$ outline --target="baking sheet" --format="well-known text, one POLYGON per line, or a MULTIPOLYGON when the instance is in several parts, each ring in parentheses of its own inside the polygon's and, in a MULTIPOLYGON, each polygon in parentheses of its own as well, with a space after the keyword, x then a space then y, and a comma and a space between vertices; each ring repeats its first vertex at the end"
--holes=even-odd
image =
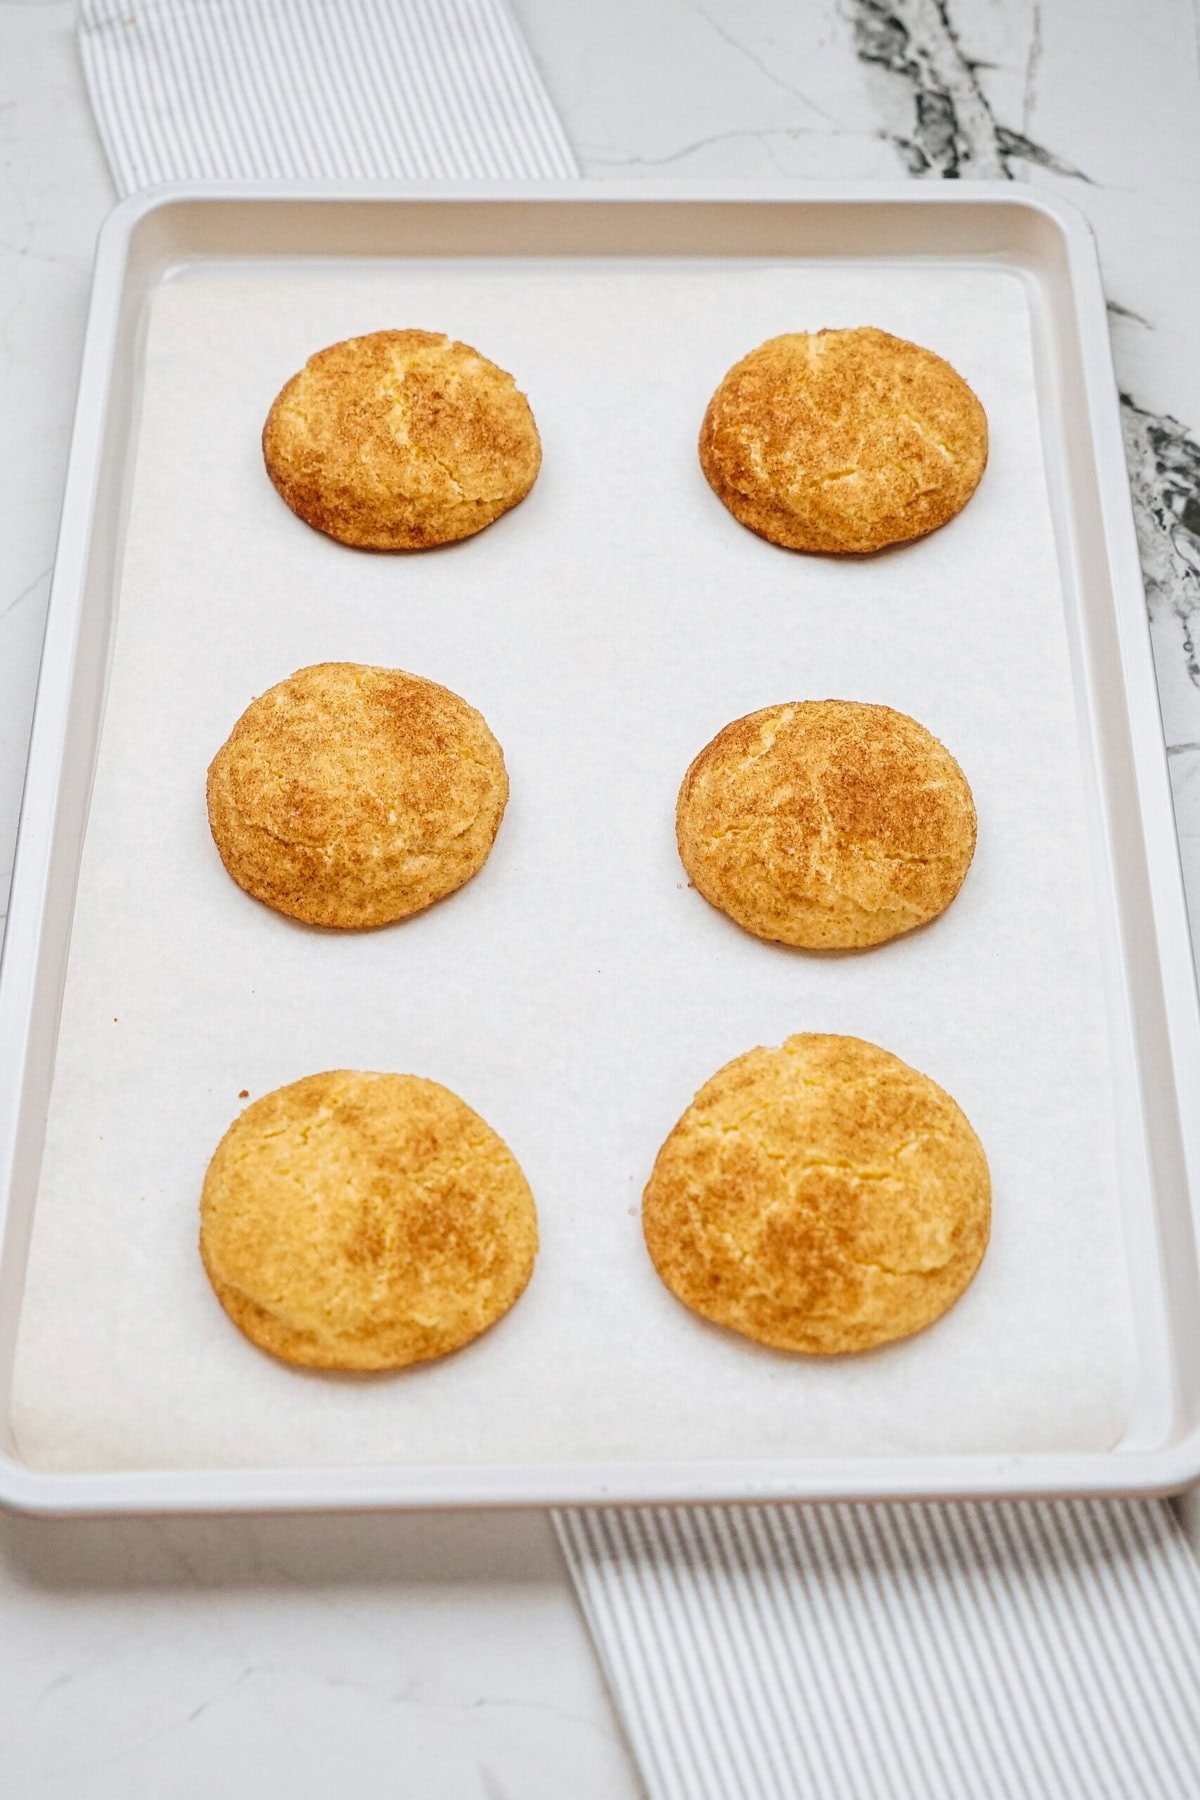
POLYGON ((1018 277, 996 268, 573 263, 194 273, 154 294, 114 664, 85 848, 14 1383, 13 1424, 23 1456, 42 1468, 701 1459, 1109 1448, 1127 1419, 1134 1358, 1114 1175, 1105 1023, 1059 580, 1043 478, 1026 295, 1018 277), (994 1238, 979 1278, 950 1316, 921 1338, 858 1358, 806 1363, 755 1348, 693 1320, 658 1284, 642 1249, 637 1201, 660 1141, 701 1082, 733 1054, 807 1028, 871 1037, 938 1079, 961 1102, 986 1145, 994 1179, 994 1238), (303 1073, 338 1066, 414 1070, 454 1087, 509 1140, 538 1197, 543 1247, 530 1291, 498 1328, 455 1358, 395 1377, 326 1377, 286 1370, 248 1346, 216 1306, 196 1256, 197 1199, 208 1155, 241 1101, 303 1073), (448 684, 482 709, 506 750, 513 795, 493 856, 475 882, 425 915, 366 937, 311 932, 253 904, 224 875, 206 830, 203 770, 248 698, 301 665, 326 658, 397 664, 448 684), (954 908, 925 932, 858 957, 817 957, 758 944, 688 891, 672 842, 673 797, 688 759, 729 718, 774 701, 825 695, 883 701, 916 715, 951 747, 971 779, 981 819, 977 861, 954 908), (958 521, 925 542, 861 563, 789 556, 737 527, 704 486, 693 449, 702 407, 729 362, 774 331, 869 321, 936 347, 969 378, 990 414, 992 459, 981 490, 958 521), (257 436, 275 390, 316 345, 392 322, 450 330, 515 372, 544 436, 544 470, 529 501, 477 539, 423 557, 365 557, 321 539, 288 514, 262 473, 257 436))

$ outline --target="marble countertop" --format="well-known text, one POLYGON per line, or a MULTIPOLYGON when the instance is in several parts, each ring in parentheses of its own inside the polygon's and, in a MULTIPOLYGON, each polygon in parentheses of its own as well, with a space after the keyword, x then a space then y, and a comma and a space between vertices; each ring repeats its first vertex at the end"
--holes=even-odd
MULTIPOLYGON (((47 1523, 0 1516, 0 1786, 25 1800, 189 1800, 218 1791, 230 1800, 283 1792, 300 1800, 340 1790, 352 1766, 355 1790, 446 1800, 622 1800, 639 1792, 546 1520, 539 1515, 47 1523)), ((515 0, 515 6, 585 174, 601 176, 1013 179, 1064 195, 1092 219, 1103 264, 1182 851, 1194 919, 1200 925, 1200 359, 1193 300, 1200 287, 1200 0, 724 0, 515 0)), ((6 896, 96 231, 114 197, 82 88, 70 0, 0 0, 0 496, 0 909, 6 896)))

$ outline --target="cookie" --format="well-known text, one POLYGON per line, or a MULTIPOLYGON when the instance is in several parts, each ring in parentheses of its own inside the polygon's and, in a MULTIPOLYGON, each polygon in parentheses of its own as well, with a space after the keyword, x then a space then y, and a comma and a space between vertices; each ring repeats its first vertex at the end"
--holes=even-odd
POLYGON ((945 360, 922 347, 871 327, 781 335, 762 344, 728 370, 707 408, 700 435, 699 459, 710 486, 738 521, 778 545, 809 552, 864 553, 921 537, 947 522, 966 505, 982 477, 988 454, 987 416, 972 390, 945 360))
POLYGON ((659 1151, 643 1202, 643 1228, 648 1251, 661 1280, 693 1313, 769 1347, 817 1356, 860 1351, 922 1331, 958 1301, 980 1265, 990 1233, 990 1179, 984 1151, 961 1109, 939 1086, 888 1052, 856 1037, 801 1033, 777 1048, 757 1048, 731 1061, 702 1087, 659 1151))
POLYGON ((205 1270, 226 1313, 254 1345, 291 1364, 327 1370, 396 1370, 455 1351, 488 1329, 516 1302, 530 1279, 538 1245, 535 1205, 527 1181, 507 1145, 461 1099, 434 1081, 408 1075, 337 1071, 309 1076, 255 1100, 228 1128, 209 1164, 201 1200, 200 1250, 205 1270))
POLYGON ((467 345, 424 330, 384 330, 340 342, 318 352, 285 385, 269 410, 262 441, 268 475, 287 505, 309 525, 347 545, 374 550, 419 550, 474 535, 523 499, 534 485, 541 462, 540 438, 528 403, 511 376, 467 345))
POLYGON ((346 663, 326 663, 302 669, 254 700, 238 721, 208 770, 207 795, 210 829, 226 870, 245 891, 278 911, 306 923, 342 929, 370 928, 405 918, 458 889, 479 870, 491 850, 507 800, 508 784, 502 752, 481 714, 445 687, 403 671, 346 663))
POLYGON ((938 740, 914 719, 885 706, 827 699, 767 707, 728 724, 695 758, 682 783, 675 812, 679 853, 692 884, 709 901, 759 938, 811 949, 848 949, 875 946, 932 919, 950 905, 965 878, 976 844, 976 817, 971 790, 957 762, 938 740))

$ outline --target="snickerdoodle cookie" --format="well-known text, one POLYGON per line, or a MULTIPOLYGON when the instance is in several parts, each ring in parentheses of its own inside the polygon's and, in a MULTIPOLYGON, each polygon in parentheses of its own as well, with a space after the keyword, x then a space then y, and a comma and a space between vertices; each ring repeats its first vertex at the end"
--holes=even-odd
POLYGON ((982 477, 988 454, 987 420, 979 400, 953 368, 933 352, 873 327, 780 335, 758 346, 728 371, 709 403, 700 434, 699 455, 707 481, 737 520, 771 541, 792 549, 825 553, 869 552, 922 536, 947 522, 966 505, 982 477))
POLYGON ((290 508, 311 526, 348 545, 375 550, 417 550, 468 537, 484 528, 525 497, 537 478, 541 457, 540 439, 528 402, 509 375, 469 346, 428 330, 382 330, 319 350, 285 385, 270 408, 263 434, 263 451, 269 477, 290 508))
POLYGON ((876 945, 930 920, 948 907, 964 881, 976 844, 976 816, 970 788, 956 760, 930 732, 910 717, 885 706, 827 699, 772 706, 731 722, 699 753, 684 776, 675 816, 680 857, 696 890, 747 930, 764 939, 812 949, 863 948, 876 945))
POLYGON ((482 716, 455 693, 433 682, 402 671, 348 663, 327 663, 304 668, 255 699, 239 719, 208 770, 207 795, 210 830, 227 871, 242 888, 275 909, 309 924, 348 929, 374 927, 404 918, 458 889, 480 869, 492 847, 507 800, 508 784, 502 752, 482 716))
POLYGON ((702 1087, 659 1151, 643 1200, 644 1237, 658 1275, 684 1305, 704 1318, 773 1348, 820 1355, 862 1350, 921 1331, 955 1304, 980 1266, 990 1231, 990 1179, 983 1148, 959 1106, 937 1084, 883 1049, 853 1037, 801 1033, 777 1048, 756 1048, 727 1064, 702 1087))
POLYGON ((395 1370, 454 1351, 484 1332, 514 1304, 530 1279, 538 1244, 535 1204, 522 1170, 505 1144, 462 1100, 434 1081, 408 1075, 338 1071, 312 1075, 267 1094, 246 1108, 225 1133, 208 1167, 201 1202, 200 1250, 206 1271, 224 1311, 254 1344, 289 1363, 320 1369, 395 1370))

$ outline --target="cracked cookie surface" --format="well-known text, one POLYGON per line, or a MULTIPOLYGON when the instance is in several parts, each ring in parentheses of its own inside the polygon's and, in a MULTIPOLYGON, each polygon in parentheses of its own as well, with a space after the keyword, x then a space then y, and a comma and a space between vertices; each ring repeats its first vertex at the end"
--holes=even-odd
POLYGON ((522 1170, 504 1142, 469 1106, 439 1083, 411 1075, 336 1071, 312 1075, 260 1097, 232 1123, 211 1159, 201 1196, 200 1250, 205 1269, 226 1314, 253 1343, 290 1364, 329 1370, 395 1370, 455 1351, 485 1331, 516 1302, 530 1279, 538 1245, 535 1204, 522 1170))
POLYGON ((474 535, 524 498, 535 482, 541 461, 540 440, 529 404, 510 376, 471 347, 440 334, 413 329, 381 331, 342 341, 318 352, 285 385, 271 407, 263 432, 263 452, 269 477, 290 508, 308 524, 343 543, 371 550, 419 550, 474 535))
POLYGON ((937 1084, 890 1053, 859 1038, 800 1033, 776 1048, 756 1048, 730 1062, 704 1085, 663 1144, 644 1194, 642 1217, 646 1246, 660 1278, 684 1305, 705 1319, 776 1349, 820 1355, 864 1350, 921 1331, 948 1310, 968 1286, 984 1255, 990 1228, 990 1179, 984 1150, 960 1107, 937 1084))
POLYGON ((920 537, 946 523, 966 505, 982 478, 989 450, 985 411, 968 385, 945 360, 922 347, 871 327, 781 335, 762 344, 728 370, 709 403, 700 433, 699 458, 709 484, 735 518, 755 532, 786 548, 821 553, 866 553, 920 537))
POLYGON ((480 713, 453 692, 433 682, 399 670, 349 663, 325 663, 302 669, 252 701, 207 771, 209 826, 226 871, 245 891, 276 910, 305 923, 341 929, 369 929, 407 917, 460 888, 481 868, 491 850, 508 797, 508 782, 501 748, 480 713))
POLYGON ((689 878, 703 897, 759 938, 810 949, 868 948, 908 931, 945 911, 960 889, 973 856, 978 829, 968 780, 949 751, 917 721, 886 706, 826 699, 771 706, 729 723, 695 758, 681 784, 675 817, 679 852, 689 878))

